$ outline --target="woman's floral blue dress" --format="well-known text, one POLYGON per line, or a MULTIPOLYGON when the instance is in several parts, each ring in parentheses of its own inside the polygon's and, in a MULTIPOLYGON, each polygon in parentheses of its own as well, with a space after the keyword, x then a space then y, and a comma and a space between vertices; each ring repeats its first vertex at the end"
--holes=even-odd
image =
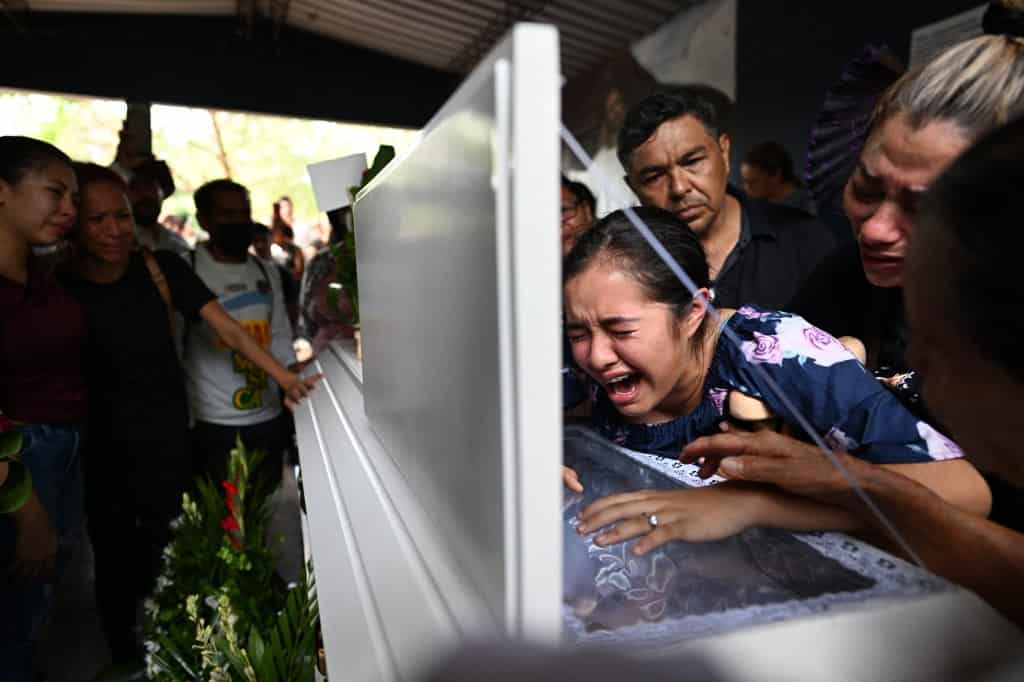
POLYGON ((793 416, 771 385, 773 381, 830 446, 875 463, 912 463, 962 457, 961 449, 931 426, 912 415, 891 392, 881 385, 839 341, 796 315, 748 306, 740 308, 724 325, 704 386, 704 400, 692 413, 669 422, 650 425, 626 423, 601 388, 594 386, 593 427, 611 441, 630 449, 676 458, 686 444, 701 436, 720 432, 719 424, 727 418, 727 395, 734 390, 763 401, 769 410, 802 433, 793 416))

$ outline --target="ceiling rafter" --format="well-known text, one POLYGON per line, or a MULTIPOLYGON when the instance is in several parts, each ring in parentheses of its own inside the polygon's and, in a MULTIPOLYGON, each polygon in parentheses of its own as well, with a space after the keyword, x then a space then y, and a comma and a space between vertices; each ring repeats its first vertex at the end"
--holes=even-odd
POLYGON ((462 53, 451 62, 450 70, 461 72, 469 71, 479 60, 514 23, 532 18, 541 12, 549 4, 548 0, 506 0, 502 4, 502 12, 495 15, 490 23, 462 53))
POLYGON ((499 0, 124 0, 0 0, 0 9, 18 28, 26 13, 74 12, 124 14, 236 16, 238 34, 251 41, 277 44, 287 27, 296 27, 344 43, 356 45, 452 73, 467 73, 517 21, 549 22, 559 27, 563 73, 569 78, 599 65, 607 56, 644 37, 678 13, 707 0, 499 0))
POLYGON ((258 11, 257 0, 237 0, 236 10, 239 23, 239 34, 248 40, 252 40, 255 35, 255 24, 258 11))

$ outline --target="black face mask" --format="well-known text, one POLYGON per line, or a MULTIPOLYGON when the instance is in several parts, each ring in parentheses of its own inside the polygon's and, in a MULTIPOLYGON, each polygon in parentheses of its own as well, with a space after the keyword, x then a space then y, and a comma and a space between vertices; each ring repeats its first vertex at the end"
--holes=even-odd
POLYGON ((211 235, 211 241, 228 257, 239 260, 244 259, 254 238, 254 232, 252 223, 230 223, 217 226, 216 233, 211 235))

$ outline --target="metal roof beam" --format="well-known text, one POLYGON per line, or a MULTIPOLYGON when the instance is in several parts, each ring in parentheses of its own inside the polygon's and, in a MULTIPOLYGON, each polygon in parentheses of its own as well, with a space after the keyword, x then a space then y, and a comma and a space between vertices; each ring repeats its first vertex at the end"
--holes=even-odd
MULTIPOLYGON (((325 5, 318 5, 317 10, 321 15, 330 17, 338 26, 329 35, 348 41, 357 42, 373 49, 385 51, 389 42, 403 42, 415 46, 426 45, 432 48, 435 53, 448 55, 449 60, 459 47, 450 40, 438 35, 418 32, 413 28, 399 25, 385 15, 378 16, 363 9, 353 11, 332 2, 325 5), (359 34, 368 29, 374 29, 380 40, 369 42, 361 38, 359 34), (336 30, 342 27, 347 30, 336 30)), ((310 21, 307 25, 315 30, 317 21, 310 21)))
POLYGON ((496 15, 494 19, 458 57, 451 62, 451 69, 462 72, 468 71, 496 42, 514 23, 532 18, 541 13, 549 5, 549 0, 505 0, 502 15, 496 15))
POLYGON ((254 36, 256 13, 257 15, 257 4, 256 0, 237 0, 236 11, 239 23, 239 34, 250 41, 254 36))
POLYGON ((15 13, 28 13, 29 9, 26 0, 0 0, 0 8, 2 8, 4 14, 19 33, 26 33, 26 28, 19 20, 15 13))
POLYGON ((269 0, 269 13, 272 29, 272 37, 275 42, 279 39, 282 27, 286 24, 291 2, 291 0, 269 0))

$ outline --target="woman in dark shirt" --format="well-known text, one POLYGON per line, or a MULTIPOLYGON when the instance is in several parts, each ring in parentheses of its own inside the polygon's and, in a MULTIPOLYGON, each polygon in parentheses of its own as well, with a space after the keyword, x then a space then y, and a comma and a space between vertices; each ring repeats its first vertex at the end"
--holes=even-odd
POLYGON ((222 340, 266 371, 283 387, 292 405, 310 391, 315 380, 301 378, 281 366, 228 314, 184 260, 169 252, 151 253, 135 249, 135 227, 124 181, 109 169, 84 163, 76 168, 81 194, 79 220, 74 234, 77 248, 74 268, 64 283, 85 309, 88 332, 85 372, 92 395, 89 416, 90 437, 86 457, 86 503, 95 559, 97 600, 115 663, 139 662, 134 632, 137 601, 149 592, 158 572, 162 548, 169 538, 168 524, 180 509, 181 496, 190 482, 192 472, 189 452, 187 400, 177 350, 175 311, 188 320, 202 318, 216 330, 222 340))
POLYGON ((903 265, 916 218, 916 201, 929 184, 978 137, 1024 112, 1024 40, 1007 36, 981 36, 948 49, 923 67, 904 75, 882 96, 857 166, 843 193, 843 208, 852 225, 857 243, 838 251, 820 265, 785 309, 801 315, 836 336, 854 336, 866 343, 868 367, 882 375, 893 388, 904 388, 901 395, 912 409, 916 407, 916 385, 904 356, 907 343, 902 304, 903 265))
POLYGON ((32 256, 32 247, 53 244, 71 228, 75 217, 76 180, 68 157, 51 145, 28 137, 0 137, 0 409, 8 426, 21 433, 22 447, 20 461, 6 461, 7 474, 0 488, 5 513, 0 515, 0 664, 10 680, 32 680, 33 643, 50 604, 44 582, 55 581, 62 563, 57 556, 66 557, 82 521, 81 480, 79 462, 80 426, 87 412, 86 393, 81 367, 81 351, 86 329, 81 309, 32 256))
MULTIPOLYGON (((980 136, 1024 113, 1024 40, 1004 35, 981 36, 948 49, 923 67, 905 75, 882 96, 857 167, 844 190, 843 207, 853 227, 858 244, 839 251, 821 265, 787 307, 832 334, 859 337, 867 348, 867 365, 914 412, 928 420, 927 410, 921 399, 919 378, 905 357, 908 340, 903 308, 904 258, 913 235, 918 198, 937 176, 980 136)), ((992 518, 1019 528, 1024 526, 1022 498, 997 478, 988 477, 994 492, 992 518)))

